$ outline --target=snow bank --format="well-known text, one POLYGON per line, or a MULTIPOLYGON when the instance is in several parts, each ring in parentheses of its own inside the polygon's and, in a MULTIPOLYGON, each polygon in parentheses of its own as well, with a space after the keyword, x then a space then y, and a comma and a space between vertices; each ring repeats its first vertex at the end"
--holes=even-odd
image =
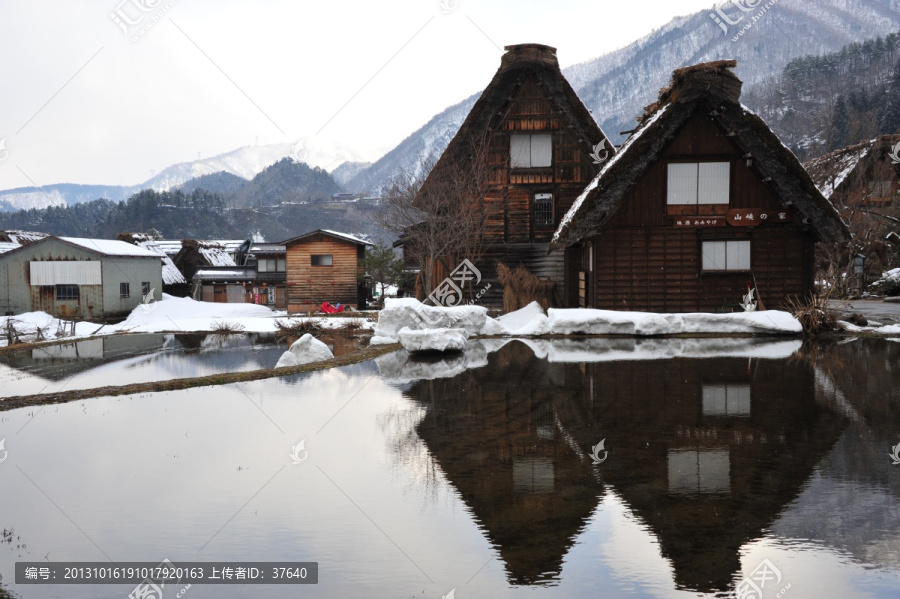
POLYGON ((413 298, 386 298, 384 307, 380 312, 374 331, 375 336, 398 340, 400 330, 404 328, 417 329, 465 329, 470 335, 487 334, 483 331, 488 320, 486 307, 478 306, 438 307, 425 305, 413 298))
POLYGON ((275 367, 276 368, 295 366, 334 358, 334 355, 327 345, 307 333, 291 345, 290 349, 282 354, 275 367))
POLYGON ((790 313, 779 311, 750 312, 721 314, 702 313, 680 314, 660 314, 636 312, 626 312, 586 309, 551 309, 549 311, 549 326, 552 334, 565 335, 571 334, 651 336, 685 334, 797 334, 802 333, 802 326, 790 313))
MULTIPOLYGON (((0 346, 5 346, 7 342, 6 335, 8 322, 11 321, 22 342, 33 342, 41 340, 53 340, 64 337, 71 336, 71 321, 63 321, 65 331, 60 329, 60 320, 45 312, 37 311, 6 317, 0 317, 0 346), (38 329, 41 329, 41 339, 38 339, 38 329), (61 337, 57 337, 57 332, 62 333, 61 337)), ((74 337, 86 337, 90 336, 100 329, 101 325, 89 322, 76 322, 74 337)))
POLYGON ((550 327, 549 320, 540 305, 536 302, 532 302, 527 306, 519 310, 504 315, 497 318, 496 322, 504 329, 502 334, 516 336, 534 336, 546 334, 550 333, 550 327))
POLYGON ((436 351, 440 352, 461 351, 465 348, 469 333, 464 329, 452 329, 446 328, 419 330, 413 330, 405 327, 398 332, 399 341, 408 352, 417 352, 436 351))
POLYGON ((262 305, 199 302, 189 298, 178 298, 163 293, 163 299, 157 302, 136 307, 124 322, 104 328, 101 333, 124 331, 146 333, 169 331, 180 331, 193 332, 214 330, 218 323, 242 325, 245 332, 275 332, 275 322, 270 309, 262 305))

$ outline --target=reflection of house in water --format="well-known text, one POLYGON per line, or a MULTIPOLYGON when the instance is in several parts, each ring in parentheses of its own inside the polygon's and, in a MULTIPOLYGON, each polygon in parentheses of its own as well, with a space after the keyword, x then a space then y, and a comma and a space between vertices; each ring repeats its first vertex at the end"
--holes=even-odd
POLYGON ((489 356, 489 366, 437 381, 417 381, 405 393, 429 409, 417 431, 451 483, 455 486, 505 563, 510 582, 514 584, 538 584, 558 579, 564 557, 598 503, 603 490, 588 460, 567 443, 555 420, 553 403, 567 388, 566 366, 536 359, 527 347, 514 343, 489 356))
MULTIPOLYGON (((816 401, 814 368, 801 360, 735 357, 575 363, 555 363, 536 358, 526 345, 514 341, 488 357, 488 367, 470 370, 447 380, 414 382, 406 393, 429 410, 417 432, 498 549, 513 584, 538 584, 559 577, 563 560, 599 501, 605 485, 613 488, 658 540, 662 555, 672 563, 677 588, 708 593, 729 589, 740 576, 740 549, 763 533, 800 492, 818 462, 834 445, 847 421, 841 414, 816 401), (609 458, 595 467, 587 454, 603 439, 609 458)), ((621 340, 608 340, 612 348, 621 340)))
POLYGON ((571 398, 554 401, 557 415, 581 447, 589 447, 605 437, 610 458, 600 467, 605 483, 612 486, 657 537, 663 556, 672 562, 677 587, 702 592, 725 591, 740 574, 740 548, 762 534, 797 495, 821 458, 832 448, 846 422, 842 416, 816 402, 814 368, 800 361, 735 358, 692 360, 676 358, 669 360, 596 363, 577 366, 583 392, 567 393, 571 398))

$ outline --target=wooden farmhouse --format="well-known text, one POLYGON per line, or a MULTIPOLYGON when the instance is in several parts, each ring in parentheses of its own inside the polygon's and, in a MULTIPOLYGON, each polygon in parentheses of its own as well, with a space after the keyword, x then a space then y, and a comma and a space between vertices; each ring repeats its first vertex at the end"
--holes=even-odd
POLYGON ((891 206, 895 200, 900 200, 900 155, 900 135, 885 135, 831 153, 806 163, 805 167, 821 192, 837 209, 862 207, 879 209, 891 206))
POLYGON ((780 307, 790 296, 802 296, 813 291, 815 242, 844 242, 849 232, 834 208, 821 194, 802 165, 759 117, 740 104, 742 82, 733 72, 736 60, 706 63, 675 70, 671 85, 661 91, 658 101, 647 108, 636 130, 573 204, 553 238, 554 249, 566 249, 567 305, 610 309, 667 312, 720 311, 733 309, 752 285, 766 308, 780 307))
MULTIPOLYGON (((431 193, 441 193, 441 181, 454 176, 455 169, 475 153, 486 156, 483 208, 486 212, 483 256, 479 258, 477 266, 485 280, 499 293, 500 287, 496 282, 496 266, 501 262, 512 268, 523 264, 533 275, 554 281, 561 297, 565 274, 563 253, 549 254, 549 244, 560 220, 600 168, 591 154, 597 152, 598 159, 608 160, 615 150, 560 70, 555 48, 537 44, 506 46, 499 69, 474 106, 419 191, 417 201, 431 193), (487 144, 487 151, 480 151, 480 144, 487 144)), ((463 256, 444 256, 435 272, 435 282, 452 270, 463 256)), ((496 301, 490 294, 483 300, 496 301)))
POLYGON ((321 229, 282 242, 286 249, 287 283, 287 305, 289 313, 300 313, 318 310, 324 301, 334 305, 340 304, 357 309, 365 309, 367 290, 359 278, 363 273, 361 266, 366 247, 373 245, 366 241, 347 234, 321 229))

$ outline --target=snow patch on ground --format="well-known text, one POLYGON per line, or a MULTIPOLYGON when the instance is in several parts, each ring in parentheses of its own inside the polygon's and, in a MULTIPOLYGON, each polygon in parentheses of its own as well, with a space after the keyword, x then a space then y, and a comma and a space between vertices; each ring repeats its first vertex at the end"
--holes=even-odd
POLYGON ((517 336, 534 336, 547 334, 551 331, 549 320, 540 305, 536 302, 532 302, 524 308, 501 316, 496 319, 503 330, 502 334, 517 336))
POLYGON ((331 359, 335 356, 328 346, 311 335, 307 333, 291 345, 288 351, 284 352, 274 367, 277 368, 296 366, 331 359))
POLYGON ((787 312, 777 311, 751 312, 723 314, 700 313, 682 314, 662 314, 635 312, 626 312, 586 309, 565 309, 559 310, 550 308, 549 313, 550 330, 554 334, 630 335, 641 336, 651 336, 685 334, 796 334, 802 333, 802 327, 797 319, 787 312))
POLYGON ((470 335, 487 334, 482 332, 488 319, 486 307, 478 306, 438 307, 425 305, 413 298, 386 298, 384 307, 379 314, 378 322, 374 330, 375 336, 389 338, 397 342, 400 330, 406 328, 413 330, 452 328, 466 330, 470 335))
POLYGON ((421 330, 412 330, 405 327, 399 331, 398 337, 405 350, 409 352, 421 352, 434 351, 441 352, 462 351, 466 346, 469 334, 465 329, 453 329, 445 328, 421 330))

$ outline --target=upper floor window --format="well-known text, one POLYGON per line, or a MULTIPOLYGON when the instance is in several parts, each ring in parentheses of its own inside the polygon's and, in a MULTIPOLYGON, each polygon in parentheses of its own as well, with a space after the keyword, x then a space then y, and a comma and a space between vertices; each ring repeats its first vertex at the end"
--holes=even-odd
POLYGON ((329 254, 327 255, 311 255, 311 266, 333 266, 333 255, 329 254))
POLYGON ((271 258, 264 258, 257 261, 257 272, 282 272, 286 271, 286 259, 277 258, 279 259, 271 258))
POLYGON ((552 134, 513 134, 510 139, 510 150, 511 168, 527 168, 550 167, 552 158, 552 134))
POLYGON ((553 195, 550 193, 536 193, 534 196, 534 222, 538 225, 554 225, 553 195))
POLYGON ((730 186, 730 162, 706 162, 702 163, 668 163, 667 205, 694 205, 729 204, 730 186))

